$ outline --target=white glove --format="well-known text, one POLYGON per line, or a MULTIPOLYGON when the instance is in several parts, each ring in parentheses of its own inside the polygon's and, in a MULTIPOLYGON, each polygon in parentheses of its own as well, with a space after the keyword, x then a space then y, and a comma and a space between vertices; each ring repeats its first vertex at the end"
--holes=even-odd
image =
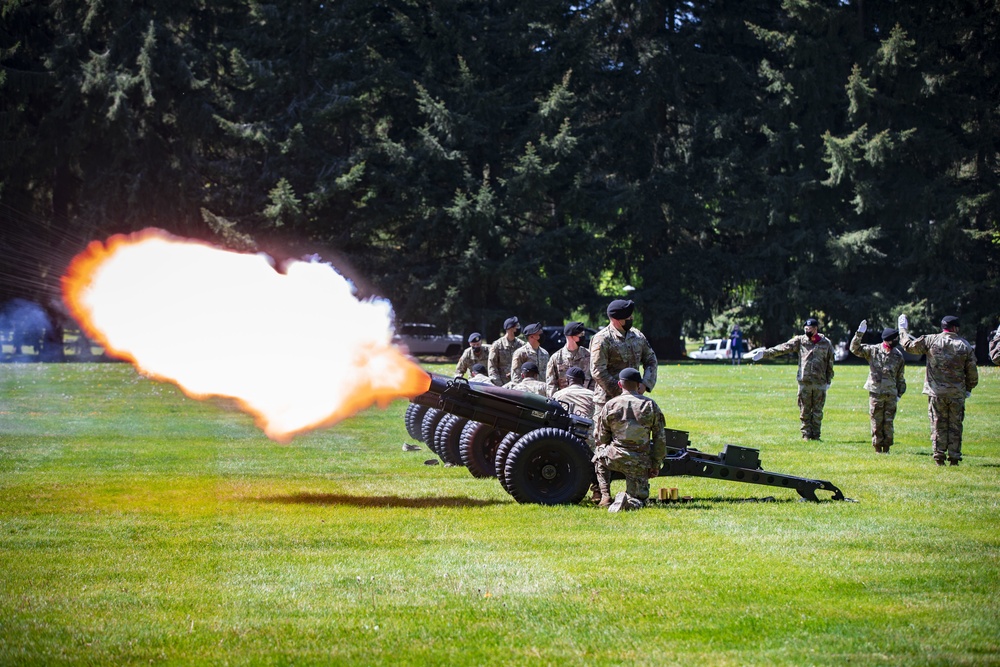
POLYGON ((762 360, 764 355, 764 349, 758 349, 753 353, 752 360, 756 362, 762 360))
POLYGON ((857 329, 858 333, 865 333, 867 330, 867 320, 862 320, 857 329))
POLYGON ((901 331, 908 329, 909 325, 907 316, 905 314, 901 314, 898 319, 897 324, 897 329, 901 331))

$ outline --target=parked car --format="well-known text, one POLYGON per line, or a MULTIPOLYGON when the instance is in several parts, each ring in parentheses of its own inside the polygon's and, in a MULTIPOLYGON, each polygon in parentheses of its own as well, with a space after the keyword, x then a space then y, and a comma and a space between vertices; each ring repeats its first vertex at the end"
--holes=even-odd
MULTIPOLYGON (((731 359, 730 346, 730 339, 708 339, 699 349, 688 354, 689 358, 701 360, 726 360, 731 359)), ((750 359, 752 355, 744 340, 744 350, 741 356, 744 359, 750 359)))
POLYGON ((439 327, 431 324, 423 323, 404 323, 399 326, 393 340, 400 346, 404 346, 410 355, 417 356, 440 356, 459 357, 463 348, 463 338, 459 335, 449 334, 439 327))
MULTIPOLYGON (((542 336, 539 344, 552 355, 565 345, 564 326, 544 326, 542 332, 542 336)), ((584 336, 579 343, 583 346, 588 347, 593 335, 597 333, 597 330, 590 328, 586 328, 584 336)))

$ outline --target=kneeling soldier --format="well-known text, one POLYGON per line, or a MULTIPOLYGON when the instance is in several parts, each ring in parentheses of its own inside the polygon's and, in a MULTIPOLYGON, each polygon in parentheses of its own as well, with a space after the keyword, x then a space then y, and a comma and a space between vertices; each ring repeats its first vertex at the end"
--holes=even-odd
POLYGON ((870 373, 864 388, 868 390, 870 395, 869 403, 873 446, 877 453, 888 453, 893 443, 893 422, 897 406, 897 400, 906 392, 906 384, 904 375, 905 361, 899 346, 899 332, 895 329, 887 328, 882 331, 882 345, 861 345, 862 336, 867 330, 867 321, 863 320, 851 342, 850 349, 853 354, 869 361, 870 373))
POLYGON ((611 506, 610 485, 610 472, 615 471, 625 474, 626 482, 626 493, 643 504, 649 497, 649 478, 657 476, 666 452, 666 439, 663 413, 652 399, 639 393, 639 386, 643 381, 643 377, 636 368, 626 368, 619 373, 618 387, 622 393, 608 400, 597 415, 595 425, 596 447, 593 459, 601 496, 599 507, 611 506))

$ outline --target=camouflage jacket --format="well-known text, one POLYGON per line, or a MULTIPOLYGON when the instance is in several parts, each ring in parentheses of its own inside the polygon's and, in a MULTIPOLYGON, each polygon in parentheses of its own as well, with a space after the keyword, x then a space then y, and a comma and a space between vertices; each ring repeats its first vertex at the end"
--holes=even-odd
POLYGON ((1000 329, 999 327, 993 339, 989 345, 989 355, 994 364, 1000 365, 1000 329))
POLYGON ((826 387, 831 383, 834 376, 834 351, 832 343, 823 335, 817 333, 818 341, 811 340, 805 334, 801 334, 780 345, 764 350, 765 359, 792 353, 799 353, 799 364, 797 374, 797 380, 801 385, 826 387))
POLYGON ((583 370, 586 378, 585 385, 589 385, 591 381, 590 361, 591 357, 589 350, 583 347, 579 347, 574 351, 570 351, 564 346, 550 357, 546 370, 546 384, 548 388, 549 395, 553 396, 559 390, 568 386, 568 382, 566 378, 566 371, 571 367, 577 367, 583 370))
POLYGON ((857 332, 851 341, 850 350, 854 355, 865 359, 869 362, 870 370, 868 378, 864 388, 871 393, 881 395, 902 396, 906 389, 906 384, 904 374, 905 362, 902 352, 898 347, 888 348, 883 344, 866 345, 860 343, 863 333, 857 332))
POLYGON ((601 448, 611 445, 623 456, 632 457, 649 457, 650 464, 659 466, 666 453, 666 439, 663 414, 653 399, 648 396, 627 392, 609 400, 603 407, 596 418, 595 438, 598 456, 605 456, 601 448))
POLYGON ((549 352, 539 345, 538 350, 534 350, 529 343, 525 343, 515 351, 512 358, 511 369, 511 380, 516 382, 521 380, 521 365, 529 361, 533 361, 537 364, 540 374, 545 372, 549 359, 549 352))
POLYGON ((504 388, 509 389, 537 394, 541 396, 546 396, 546 388, 544 383, 537 379, 529 378, 524 378, 518 381, 511 381, 504 385, 504 388))
POLYGON ((657 378, 657 358, 646 338, 638 329, 632 328, 625 335, 618 331, 613 325, 609 324, 594 335, 590 345, 591 365, 590 371, 595 384, 595 403, 604 404, 612 397, 620 395, 621 391, 617 384, 620 371, 630 367, 643 370, 643 383, 649 391, 655 386, 657 378))
POLYGON ((488 373, 495 386, 502 386, 511 380, 511 364, 514 352, 525 343, 516 337, 510 342, 504 335, 490 345, 488 357, 488 373))
POLYGON ((468 381, 471 383, 488 384, 492 385, 492 381, 488 375, 480 374, 473 374, 468 381))
POLYGON ((479 348, 469 347, 465 349, 456 366, 455 373, 456 376, 464 376, 467 371, 471 372, 472 366, 478 363, 488 366, 489 350, 491 349, 481 344, 479 348))
POLYGON ((964 398, 978 383, 978 374, 973 347, 955 332, 945 332, 914 338, 904 329, 900 335, 900 343, 905 351, 915 355, 927 354, 923 393, 933 397, 964 398))
POLYGON ((570 406, 570 411, 574 414, 589 419, 593 419, 594 403, 594 392, 579 384, 571 384, 564 388, 559 390, 551 396, 554 400, 566 403, 570 406))

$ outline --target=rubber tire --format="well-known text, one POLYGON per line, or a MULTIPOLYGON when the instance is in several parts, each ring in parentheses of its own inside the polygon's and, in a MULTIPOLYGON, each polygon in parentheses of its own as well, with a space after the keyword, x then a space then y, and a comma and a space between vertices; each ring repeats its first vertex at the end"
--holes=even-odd
POLYGON ((421 441, 425 443, 434 452, 434 435, 437 427, 440 422, 448 413, 435 408, 429 408, 422 419, 421 426, 421 441))
POLYGON ((463 463, 474 477, 481 478, 497 477, 495 464, 497 448, 507 432, 480 422, 470 421, 462 431, 460 445, 460 454, 463 463))
POLYGON ((549 505, 578 504, 586 495, 590 487, 594 472, 590 451, 586 444, 568 432, 553 428, 542 428, 530 432, 519 438, 509 453, 504 471, 509 493, 520 503, 549 505))
POLYGON ((521 435, 515 432, 510 432, 503 438, 498 446, 494 466, 499 480, 505 491, 510 492, 507 486, 506 478, 504 473, 507 459, 511 450, 521 435))
POLYGON ((450 464, 458 466, 462 465, 460 453, 460 441, 462 432, 469 420, 453 415, 449 415, 440 422, 435 432, 435 449, 444 462, 450 464))
POLYGON ((425 406, 414 403, 410 403, 407 408, 405 413, 404 420, 407 432, 410 438, 422 442, 421 426, 423 417, 429 408, 425 406))

